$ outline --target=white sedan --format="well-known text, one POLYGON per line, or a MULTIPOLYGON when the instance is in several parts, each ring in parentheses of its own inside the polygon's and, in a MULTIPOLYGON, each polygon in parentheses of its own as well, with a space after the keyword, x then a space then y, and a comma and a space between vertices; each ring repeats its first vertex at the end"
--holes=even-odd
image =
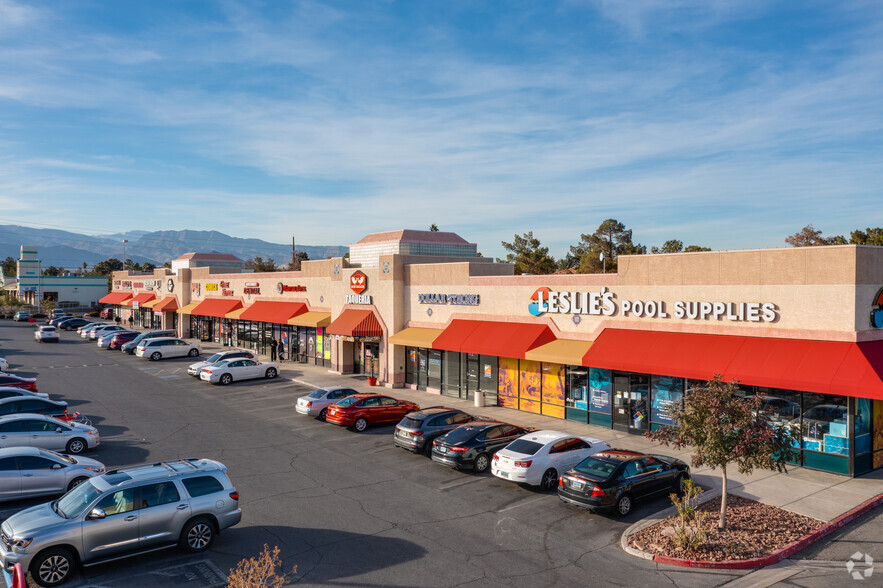
POLYGON ((58 332, 55 326, 40 326, 35 332, 35 340, 39 342, 44 342, 48 341, 55 342, 59 342, 59 337, 58 332))
POLYGON ((530 485, 540 486, 545 490, 553 490, 557 486, 559 475, 574 467, 588 456, 610 448, 605 441, 595 438, 574 436, 563 432, 548 430, 540 430, 528 434, 512 442, 493 456, 491 470, 493 475, 503 479, 530 485))
POLYGON ((0 358, 0 372, 8 372, 9 368, 9 366, 8 361, 4 358, 0 358))
POLYGON ((257 378, 275 378, 278 374, 278 362, 262 362, 252 359, 232 359, 221 361, 202 369, 199 376, 201 380, 213 383, 227 385, 235 381, 257 378))

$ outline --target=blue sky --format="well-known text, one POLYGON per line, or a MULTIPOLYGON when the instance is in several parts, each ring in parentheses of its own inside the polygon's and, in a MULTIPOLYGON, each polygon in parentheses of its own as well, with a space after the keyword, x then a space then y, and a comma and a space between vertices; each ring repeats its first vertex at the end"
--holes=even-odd
POLYGON ((878 1, 809 2, 653 0, 312 2, 0 0, 0 222, 105 234, 130 230, 199 229, 284 243, 351 244, 369 232, 437 225, 477 243, 485 255, 502 255, 501 241, 531 229, 556 257, 607 218, 617 218, 634 231, 634 240, 652 247, 672 238, 718 249, 784 247, 784 237, 811 223, 828 235, 883 225, 883 5, 878 1))

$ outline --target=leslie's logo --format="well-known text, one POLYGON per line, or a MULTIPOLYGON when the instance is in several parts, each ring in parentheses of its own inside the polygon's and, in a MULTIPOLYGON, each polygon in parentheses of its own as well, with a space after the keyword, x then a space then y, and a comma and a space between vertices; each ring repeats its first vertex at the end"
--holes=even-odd
POLYGON ((883 328, 883 287, 878 292, 874 299, 870 317, 871 326, 874 328, 883 328))
POLYGON ((351 275, 350 280, 350 284, 351 290, 357 294, 361 294, 363 292, 367 289, 367 276, 360 271, 356 271, 351 275))
POLYGON ((550 289, 546 287, 541 287, 531 297, 532 302, 528 306, 529 313, 534 316, 540 316, 545 313, 548 309, 546 302, 549 298, 550 289))

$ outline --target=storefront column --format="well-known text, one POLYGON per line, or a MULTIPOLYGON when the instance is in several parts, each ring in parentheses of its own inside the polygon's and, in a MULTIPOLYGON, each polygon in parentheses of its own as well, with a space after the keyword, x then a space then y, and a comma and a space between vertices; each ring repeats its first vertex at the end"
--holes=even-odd
POLYGON ((386 353, 387 364, 387 368, 389 376, 386 385, 392 388, 401 388, 405 387, 405 366, 407 358, 406 353, 406 347, 402 345, 391 345, 387 343, 384 349, 386 353))
POLYGON ((338 372, 342 374, 349 374, 353 373, 354 366, 353 363, 353 358, 355 343, 351 341, 347 341, 341 338, 338 340, 339 346, 339 360, 336 366, 338 372))

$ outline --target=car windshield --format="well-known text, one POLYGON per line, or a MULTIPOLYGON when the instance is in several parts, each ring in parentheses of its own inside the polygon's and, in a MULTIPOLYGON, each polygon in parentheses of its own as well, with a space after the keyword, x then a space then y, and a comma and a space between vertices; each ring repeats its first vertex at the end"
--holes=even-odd
POLYGON ((578 472, 596 479, 607 479, 612 475, 618 464, 603 460, 598 459, 594 457, 587 457, 573 469, 578 472))
POLYGON ((409 416, 405 416, 399 424, 399 426, 407 428, 419 428, 423 423, 422 419, 409 416))
POLYGON ((318 389, 308 395, 310 398, 319 399, 323 398, 328 391, 325 389, 318 389))
POLYGON ((509 444, 505 449, 517 453, 527 455, 534 455, 545 445, 535 442, 522 439, 518 439, 509 444))
POLYGON ((52 503, 53 509, 61 516, 68 519, 72 519, 78 516, 95 500, 103 493, 95 487, 90 479, 76 486, 59 499, 52 503))
POLYGON ((449 433, 442 438, 443 442, 453 445, 468 441, 474 437, 479 431, 479 429, 475 427, 460 427, 449 433))
POLYGON ((43 449, 39 449, 40 453, 45 457, 51 459, 58 459, 70 464, 76 464, 77 462, 74 458, 70 456, 64 455, 51 451, 43 449))
POLYGON ((360 398, 350 396, 345 398, 341 400, 336 403, 338 406, 347 407, 352 405, 360 401, 360 398))
POLYGON ((220 353, 216 353, 208 358, 206 361, 209 363, 214 363, 220 359, 221 359, 222 355, 220 353))

